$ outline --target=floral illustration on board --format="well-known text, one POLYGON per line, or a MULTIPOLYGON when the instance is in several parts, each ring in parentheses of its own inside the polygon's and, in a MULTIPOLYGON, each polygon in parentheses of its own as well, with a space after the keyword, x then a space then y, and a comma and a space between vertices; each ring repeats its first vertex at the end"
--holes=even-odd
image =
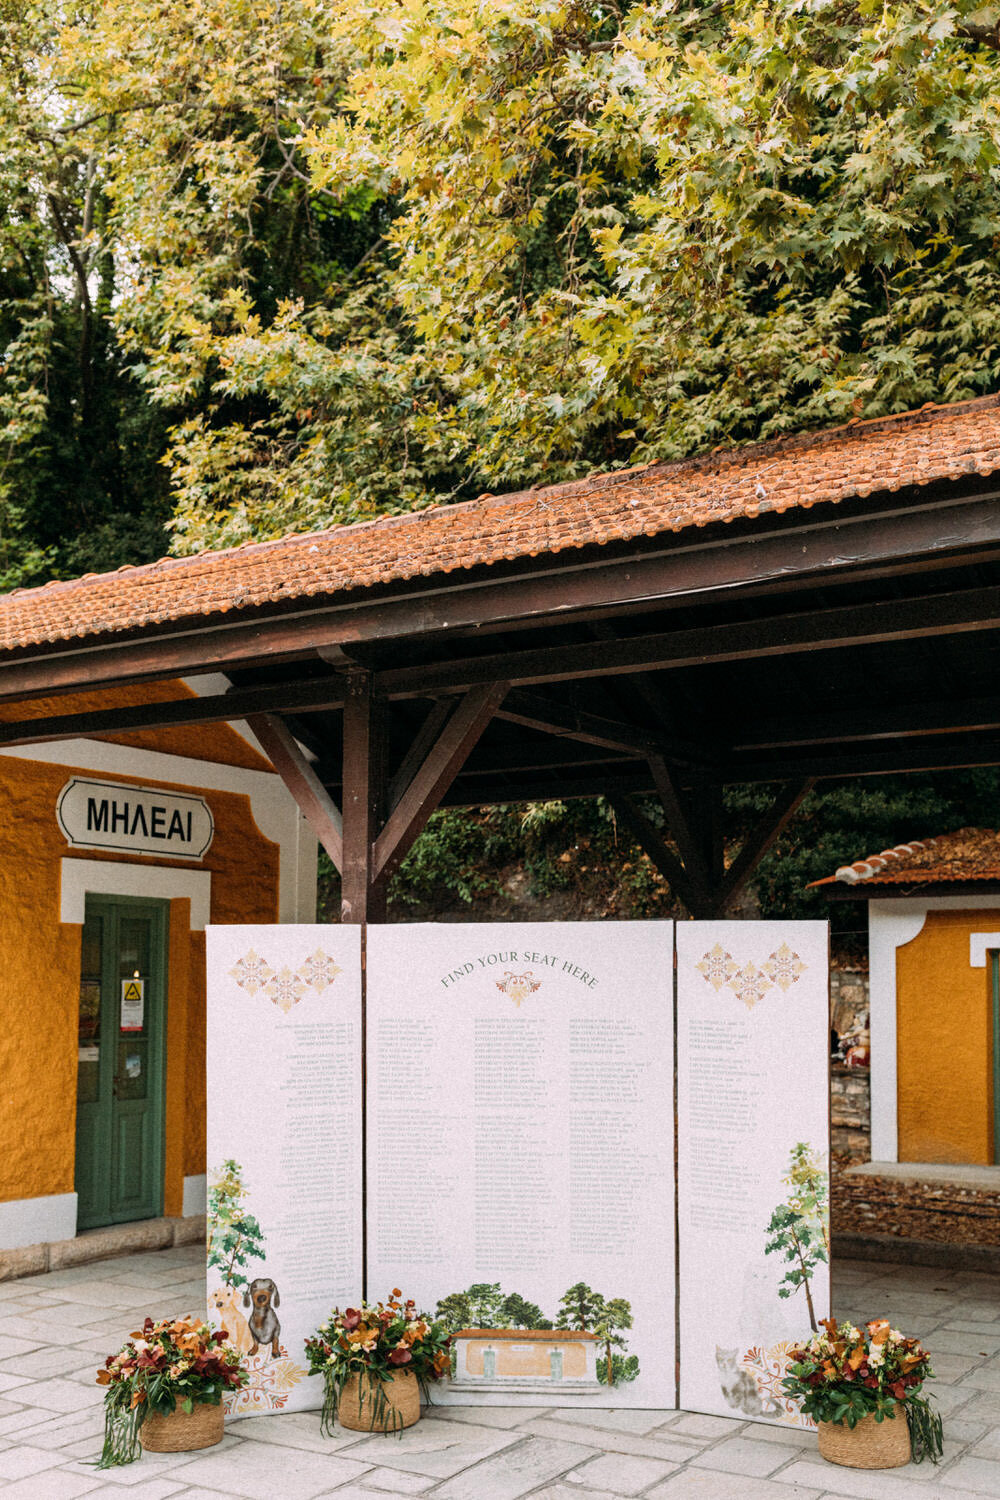
POLYGON ((252 948, 248 953, 241 957, 229 972, 239 987, 252 996, 262 993, 286 1014, 292 1009, 309 989, 318 995, 328 989, 343 971, 331 956, 320 949, 310 955, 294 970, 285 965, 277 972, 252 948))
POLYGON ((782 943, 760 967, 752 961, 740 963, 717 942, 694 967, 718 993, 725 987, 731 990, 750 1011, 774 986, 786 993, 807 969, 807 965, 786 943, 782 943))
POLYGON ((541 981, 536 980, 530 970, 520 974, 516 974, 509 970, 505 972, 503 981, 496 981, 497 988, 515 1002, 515 1007, 520 1008, 521 1003, 531 994, 537 991, 541 986, 541 981))

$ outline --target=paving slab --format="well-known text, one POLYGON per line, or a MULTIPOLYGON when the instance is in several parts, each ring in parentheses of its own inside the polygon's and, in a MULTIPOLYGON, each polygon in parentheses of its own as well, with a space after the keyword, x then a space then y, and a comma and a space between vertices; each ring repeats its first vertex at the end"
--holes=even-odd
POLYGON ((957 1500, 974 1495, 1000 1500, 1000 1276, 946 1269, 842 1262, 833 1265, 838 1310, 849 1308, 856 1322, 885 1312, 896 1325, 925 1338, 940 1373, 934 1389, 945 1421, 946 1463, 872 1473, 843 1469, 820 1460, 812 1433, 701 1413, 621 1408, 431 1407, 420 1423, 397 1438, 338 1431, 330 1440, 320 1434, 318 1413, 277 1414, 230 1421, 222 1445, 196 1454, 144 1455, 136 1464, 105 1472, 93 1468, 103 1437, 102 1395, 93 1378, 98 1366, 144 1318, 200 1309, 202 1248, 192 1245, 81 1265, 0 1285, 0 1496, 8 1500, 74 1500, 77 1495, 133 1497, 137 1500, 381 1500, 414 1495, 431 1500, 760 1500, 957 1500))

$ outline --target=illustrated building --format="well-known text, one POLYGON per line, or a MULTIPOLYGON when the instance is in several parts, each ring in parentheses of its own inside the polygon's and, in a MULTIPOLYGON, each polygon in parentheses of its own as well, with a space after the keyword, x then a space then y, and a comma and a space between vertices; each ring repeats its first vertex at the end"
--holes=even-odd
MULTIPOLYGON (((5 1149, 0 1157, 0 1251, 70 1240, 85 1230, 140 1220, 188 1219, 197 1234, 205 1207, 205 1009, 204 930, 207 923, 315 920, 316 845, 294 802, 247 729, 218 724, 123 733, 111 739, 69 739, 0 750, 0 861, 4 914, 0 942, 4 1026, 0 1038, 0 1115, 5 1149)), ((202 676, 191 686, 174 680, 147 687, 129 702, 172 700, 226 687, 225 679, 202 676)), ((19 720, 46 708, 44 699, 3 704, 2 719, 19 720)), ((61 698, 59 713, 79 714, 93 707, 96 694, 61 698)))
POLYGON ((602 1390, 596 1374, 597 1334, 578 1330, 539 1330, 466 1328, 455 1333, 456 1366, 452 1390, 522 1393, 544 1392, 556 1384, 580 1394, 596 1393, 602 1390))

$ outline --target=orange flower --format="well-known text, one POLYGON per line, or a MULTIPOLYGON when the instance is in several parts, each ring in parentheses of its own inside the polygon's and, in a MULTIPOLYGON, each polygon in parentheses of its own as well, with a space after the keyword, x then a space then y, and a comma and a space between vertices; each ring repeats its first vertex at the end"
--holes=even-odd
POLYGON ((887 1341, 890 1330, 890 1320, 882 1318, 870 1321, 866 1326, 873 1344, 879 1346, 887 1341))
POLYGON ((97 1383, 103 1386, 110 1385, 112 1378, 110 1371, 107 1368, 98 1370, 96 1378, 97 1383))
POLYGON ((142 1388, 138 1388, 133 1391, 131 1400, 130 1409, 134 1410, 138 1405, 146 1400, 146 1391, 142 1388))

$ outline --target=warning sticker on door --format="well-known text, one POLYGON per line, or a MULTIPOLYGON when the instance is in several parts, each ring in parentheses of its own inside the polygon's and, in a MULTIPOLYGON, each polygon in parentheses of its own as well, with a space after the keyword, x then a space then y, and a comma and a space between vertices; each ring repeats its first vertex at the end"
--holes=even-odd
POLYGON ((121 1032, 134 1032, 143 1030, 144 1014, 144 980, 137 978, 121 980, 121 997, 120 1028, 121 1032))

